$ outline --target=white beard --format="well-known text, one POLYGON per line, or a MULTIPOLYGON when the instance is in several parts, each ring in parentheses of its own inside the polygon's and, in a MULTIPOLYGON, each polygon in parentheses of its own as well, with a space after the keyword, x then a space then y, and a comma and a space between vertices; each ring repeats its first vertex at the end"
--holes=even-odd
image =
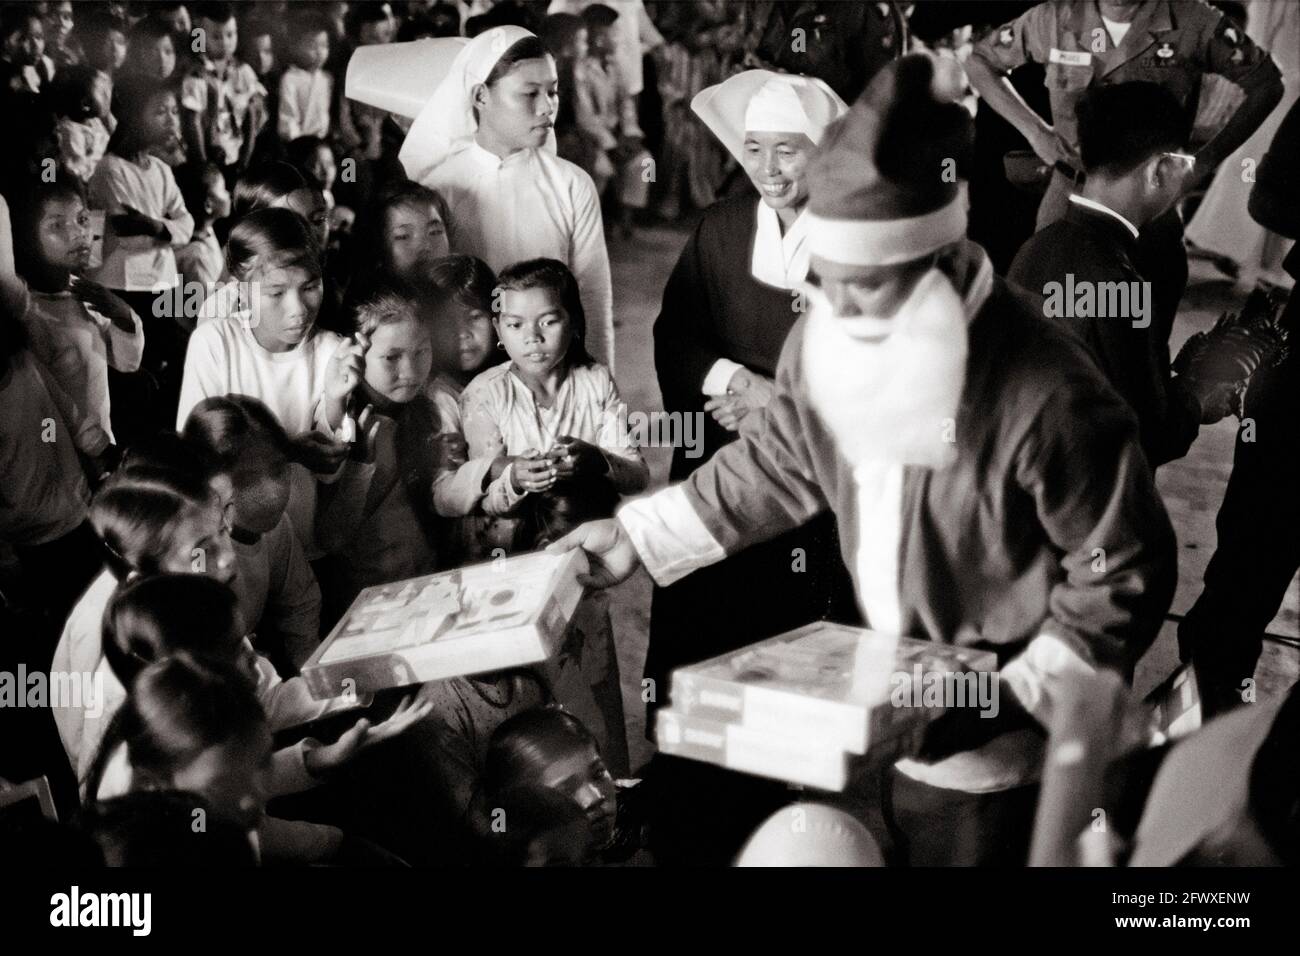
POLYGON ((956 459, 956 417, 965 378, 967 354, 967 307, 951 280, 941 271, 933 268, 919 281, 893 320, 868 317, 836 318, 828 298, 819 290, 811 290, 808 323, 803 344, 803 368, 811 405, 831 433, 839 450, 854 467, 871 463, 917 465, 941 469, 956 459), (888 337, 877 341, 865 340, 888 331, 888 337))

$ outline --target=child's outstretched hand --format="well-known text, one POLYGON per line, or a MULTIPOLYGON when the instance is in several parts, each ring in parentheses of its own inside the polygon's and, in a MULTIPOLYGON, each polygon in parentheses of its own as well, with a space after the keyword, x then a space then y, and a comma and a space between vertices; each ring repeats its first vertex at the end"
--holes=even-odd
POLYGON ((556 478, 567 479, 607 473, 609 468, 608 462, 598 447, 571 436, 559 436, 550 454, 550 458, 555 468, 556 478))
POLYGON ((361 333, 357 333, 338 348, 328 363, 324 386, 324 394, 326 399, 337 402, 344 400, 353 392, 364 378, 365 364, 364 356, 369 346, 369 337, 361 333))
POLYGON ((317 746, 308 750, 305 759, 308 771, 317 776, 336 770, 371 746, 398 736, 432 713, 433 703, 416 695, 406 697, 390 717, 378 724, 372 724, 368 718, 361 718, 333 744, 317 746))
POLYGON ((309 471, 319 474, 334 474, 347 456, 350 448, 348 443, 331 439, 317 432, 307 432, 292 439, 293 451, 293 461, 306 467, 309 471))
POLYGON ((557 471, 551 460, 533 449, 511 459, 512 470, 511 481, 517 494, 544 492, 550 489, 556 481, 557 471))
POLYGON ((440 471, 457 469, 468 460, 467 442, 459 432, 446 432, 436 438, 434 445, 434 458, 435 470, 440 471))
POLYGON ((131 309, 124 300, 100 284, 87 279, 78 277, 71 282, 71 290, 73 295, 87 306, 111 320, 129 324, 131 320, 131 309))

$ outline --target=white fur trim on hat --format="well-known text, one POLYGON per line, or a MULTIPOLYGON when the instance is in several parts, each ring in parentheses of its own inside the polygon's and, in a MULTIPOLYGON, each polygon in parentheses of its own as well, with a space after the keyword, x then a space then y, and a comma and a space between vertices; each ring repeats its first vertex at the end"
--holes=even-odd
POLYGON ((967 190, 962 183, 957 194, 947 205, 924 215, 904 219, 882 220, 851 220, 823 218, 808 211, 809 247, 814 270, 826 272, 825 266, 869 267, 899 264, 921 258, 965 237, 967 225, 967 190))

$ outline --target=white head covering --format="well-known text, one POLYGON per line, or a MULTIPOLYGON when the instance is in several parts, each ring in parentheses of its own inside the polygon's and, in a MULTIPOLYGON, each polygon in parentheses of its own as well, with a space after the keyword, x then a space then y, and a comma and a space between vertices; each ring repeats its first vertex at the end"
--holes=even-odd
POLYGON ((735 75, 723 82, 706 88, 693 98, 691 108, 737 160, 741 161, 745 132, 787 132, 802 133, 815 143, 819 142, 827 126, 848 110, 848 105, 823 81, 811 77, 777 73, 766 70, 748 70, 735 75))
MULTIPOLYGON (((536 35, 521 27, 508 25, 491 28, 470 41, 452 37, 447 45, 427 48, 431 54, 441 59, 455 49, 454 58, 442 79, 417 115, 399 153, 399 158, 410 179, 423 183, 438 165, 473 139, 478 127, 473 114, 472 91, 475 85, 485 82, 502 55, 519 40, 536 35)), ((553 132, 548 138, 547 149, 556 150, 553 132)), ((434 72, 440 72, 435 62, 431 67, 434 72)), ((398 45, 388 43, 386 50, 398 45)))

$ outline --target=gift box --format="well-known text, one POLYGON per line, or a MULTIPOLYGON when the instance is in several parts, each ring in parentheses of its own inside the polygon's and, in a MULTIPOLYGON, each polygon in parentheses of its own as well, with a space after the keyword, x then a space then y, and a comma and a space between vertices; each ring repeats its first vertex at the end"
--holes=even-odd
POLYGON ((825 746, 810 746, 808 741, 775 732, 750 729, 743 725, 665 708, 658 711, 656 718, 657 747, 661 753, 693 759, 730 769, 830 791, 842 791, 848 779, 850 757, 843 750, 825 746))
POLYGON ((957 706, 979 706, 978 680, 996 681, 997 659, 992 652, 894 636, 827 622, 817 622, 714 658, 673 671, 669 703, 678 714, 708 719, 856 755, 865 755, 873 741, 893 740, 938 717, 957 696, 957 706))
POLYGON ((560 555, 531 553, 364 589, 302 669, 302 674, 313 695, 319 699, 376 691, 445 678, 531 664, 549 658, 559 647, 584 589, 576 577, 586 569, 586 557, 579 549, 560 555))

